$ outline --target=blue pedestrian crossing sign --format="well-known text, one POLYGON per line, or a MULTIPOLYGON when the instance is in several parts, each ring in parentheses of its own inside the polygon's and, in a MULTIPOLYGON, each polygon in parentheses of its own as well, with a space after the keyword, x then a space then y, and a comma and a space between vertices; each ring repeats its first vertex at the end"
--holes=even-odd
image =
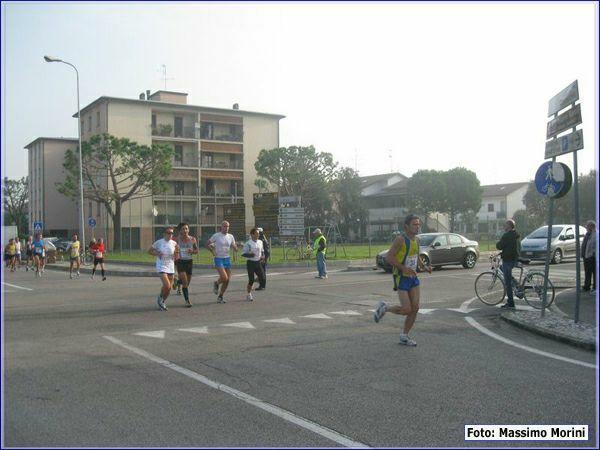
POLYGON ((96 225, 96 220, 94 218, 90 217, 88 220, 88 225, 92 228, 94 228, 96 225))
POLYGON ((41 232, 43 229, 43 222, 34 222, 33 224, 33 228, 35 232, 41 232))

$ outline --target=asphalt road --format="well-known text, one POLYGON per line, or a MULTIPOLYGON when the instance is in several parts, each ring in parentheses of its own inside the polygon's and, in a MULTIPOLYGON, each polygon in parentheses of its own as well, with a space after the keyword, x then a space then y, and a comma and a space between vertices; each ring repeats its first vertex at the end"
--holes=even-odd
MULTIPOLYGON (((390 276, 380 271, 332 272, 327 280, 314 279, 315 273, 272 268, 267 290, 255 293, 255 302, 244 302, 245 273, 236 274, 224 304, 217 304, 212 289, 213 273, 196 274, 191 286, 193 309, 184 308, 182 297, 174 295, 168 299, 169 312, 157 312, 155 300, 159 287, 159 279, 114 277, 103 282, 84 277, 70 281, 64 272, 47 271, 39 280, 30 273, 3 274, 4 354, 4 446, 219 447, 231 446, 314 447, 368 446, 372 447, 593 446, 596 441, 596 354, 514 328, 499 318, 499 310, 474 300, 473 280, 487 265, 479 264, 475 269, 449 268, 420 276, 422 283, 421 313, 411 335, 419 344, 413 348, 397 344, 403 318, 389 313, 376 325, 371 312, 381 298, 397 302, 390 276), (589 424, 591 440, 560 442, 521 441, 499 442, 464 440, 464 424, 589 424)), ((554 277, 572 285, 573 263, 553 267, 554 277)))

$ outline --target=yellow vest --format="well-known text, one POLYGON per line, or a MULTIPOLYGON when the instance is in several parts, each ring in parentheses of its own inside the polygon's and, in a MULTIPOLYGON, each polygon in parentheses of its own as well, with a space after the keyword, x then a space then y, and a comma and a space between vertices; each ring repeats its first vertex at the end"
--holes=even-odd
MULTIPOLYGON (((409 239, 406 235, 401 235, 404 239, 405 245, 397 252, 396 257, 401 264, 406 265, 412 268, 416 271, 417 269, 417 263, 419 255, 419 246, 417 240, 413 240, 409 239), (407 247, 407 242, 409 243, 407 247)), ((393 273, 397 275, 399 271, 397 267, 393 267, 393 273)))
POLYGON ((314 242, 313 249, 315 253, 318 253, 319 243, 321 239, 325 242, 324 243, 325 247, 322 252, 325 256, 326 252, 326 239, 324 235, 320 235, 322 236, 317 237, 314 242))

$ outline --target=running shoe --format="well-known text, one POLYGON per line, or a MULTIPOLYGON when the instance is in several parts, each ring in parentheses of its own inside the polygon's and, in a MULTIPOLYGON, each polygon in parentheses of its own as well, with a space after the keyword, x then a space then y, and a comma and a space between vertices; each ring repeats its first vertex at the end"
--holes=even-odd
POLYGON ((104 276, 102 279, 102 281, 106 281, 107 278, 104 276))
POLYGON ((167 308, 162 297, 160 295, 157 297, 157 301, 158 309, 162 311, 167 311, 167 308))
POLYGON ((254 300, 254 299, 251 293, 249 293, 248 295, 247 293, 246 300, 246 301, 251 302, 254 300))
POLYGON ((217 281, 216 280, 213 284, 213 291, 215 295, 218 295, 219 293, 219 285, 217 281))
POLYGON ((73 275, 71 273, 70 275, 70 279, 73 279, 73 275))
POLYGON ((385 314, 386 312, 386 304, 384 301, 380 301, 378 304, 373 316, 375 322, 378 323, 385 314))
POLYGON ((80 272, 78 271, 76 275, 78 279, 80 276, 80 272))
POLYGON ((401 334, 400 337, 399 344, 409 346, 415 346, 417 345, 416 341, 415 341, 411 339, 406 335, 405 334, 401 334))
POLYGON ((185 306, 189 308, 190 307, 192 307, 192 304, 189 299, 185 299, 184 297, 185 305, 185 306))
POLYGON ((256 288, 256 292, 257 291, 265 290, 265 287, 260 287, 256 288))
POLYGON ((220 294, 218 297, 217 303, 226 303, 226 302, 220 294))

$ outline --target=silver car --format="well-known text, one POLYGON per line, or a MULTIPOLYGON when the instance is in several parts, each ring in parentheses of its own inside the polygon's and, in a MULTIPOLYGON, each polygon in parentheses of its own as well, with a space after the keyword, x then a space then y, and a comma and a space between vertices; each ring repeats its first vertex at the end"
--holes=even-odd
MULTIPOLYGON (((575 225, 560 224, 552 226, 551 242, 550 246, 551 262, 555 264, 560 264, 566 257, 575 257, 576 251, 575 225)), ((548 226, 542 226, 521 240, 521 256, 533 260, 541 260, 545 261, 547 252, 547 244, 548 226)), ((586 233, 586 229, 580 225, 580 246, 586 233)))

